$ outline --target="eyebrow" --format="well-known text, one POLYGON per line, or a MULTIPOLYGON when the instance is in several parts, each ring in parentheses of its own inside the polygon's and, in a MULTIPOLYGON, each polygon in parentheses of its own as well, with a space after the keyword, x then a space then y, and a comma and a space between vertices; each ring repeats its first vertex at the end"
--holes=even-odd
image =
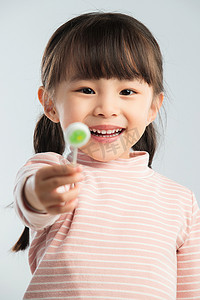
POLYGON ((91 78, 89 78, 89 77, 78 74, 75 75, 70 78, 70 83, 74 83, 78 81, 85 80, 95 80, 91 78))

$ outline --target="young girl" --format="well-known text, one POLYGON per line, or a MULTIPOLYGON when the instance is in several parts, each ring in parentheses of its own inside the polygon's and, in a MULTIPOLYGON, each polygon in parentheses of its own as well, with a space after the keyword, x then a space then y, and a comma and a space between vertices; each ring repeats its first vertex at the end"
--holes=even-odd
POLYGON ((130 16, 118 13, 87 13, 72 19, 58 28, 49 41, 44 53, 42 64, 42 84, 38 92, 38 97, 44 108, 44 114, 37 123, 34 136, 35 155, 18 171, 14 193, 16 211, 26 227, 21 237, 14 247, 13 252, 27 248, 29 236, 29 227, 33 236, 29 252, 29 262, 33 276, 23 299, 115 299, 200 299, 200 211, 194 195, 192 191, 154 171, 151 167, 156 147, 156 132, 153 123, 163 102, 163 81, 162 58, 158 44, 148 29, 138 21, 130 16), (89 142, 78 150, 78 168, 72 168, 72 152, 68 153, 67 160, 63 155, 65 147, 63 132, 72 122, 82 122, 90 128, 91 136, 89 142), (75 183, 75 187, 71 188, 71 183, 75 183))

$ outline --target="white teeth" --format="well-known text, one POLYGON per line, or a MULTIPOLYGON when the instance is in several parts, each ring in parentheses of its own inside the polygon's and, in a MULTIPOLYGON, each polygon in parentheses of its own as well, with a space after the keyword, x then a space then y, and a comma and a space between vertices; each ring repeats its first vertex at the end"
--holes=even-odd
POLYGON ((120 131, 122 131, 122 129, 110 130, 105 131, 107 130, 101 130, 91 129, 92 132, 93 130, 94 134, 96 132, 100 134, 112 134, 116 132, 116 133, 120 131))
MULTIPOLYGON (((110 130, 106 131, 108 133, 106 134, 111 134, 115 132, 115 130, 110 130)), ((117 130, 116 131, 117 133, 117 130)))
POLYGON ((113 137, 118 135, 122 132, 123 128, 121 129, 109 130, 105 131, 107 130, 102 130, 90 129, 91 133, 96 136, 99 136, 105 138, 113 137))

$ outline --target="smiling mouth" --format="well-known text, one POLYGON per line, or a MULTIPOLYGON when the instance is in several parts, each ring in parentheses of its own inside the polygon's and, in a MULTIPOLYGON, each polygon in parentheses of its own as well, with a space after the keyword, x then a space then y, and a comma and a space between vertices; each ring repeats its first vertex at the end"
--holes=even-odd
POLYGON ((100 133, 96 131, 97 132, 92 131, 92 130, 90 131, 92 135, 100 137, 107 138, 114 137, 120 135, 124 130, 125 132, 125 128, 119 130, 117 130, 119 131, 111 134, 105 133, 100 133))

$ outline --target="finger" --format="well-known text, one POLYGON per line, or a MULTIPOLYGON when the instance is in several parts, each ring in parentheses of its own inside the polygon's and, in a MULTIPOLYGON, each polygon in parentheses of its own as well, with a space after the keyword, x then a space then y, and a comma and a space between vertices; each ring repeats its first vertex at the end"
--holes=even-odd
POLYGON ((76 185, 75 187, 63 193, 61 193, 54 191, 50 193, 46 193, 40 194, 40 201, 45 208, 52 207, 50 206, 60 205, 60 203, 67 202, 71 200, 72 198, 76 198, 78 196, 79 190, 79 185, 76 185))
POLYGON ((80 186, 78 185, 72 189, 65 193, 61 194, 57 194, 57 196, 50 201, 51 203, 52 204, 45 208, 49 212, 54 212, 58 214, 68 211, 68 208, 71 209, 71 205, 73 201, 77 199, 80 190, 80 186))
POLYGON ((48 208, 47 211, 49 214, 54 215, 67 213, 71 212, 77 207, 78 203, 78 199, 76 198, 74 199, 72 199, 69 203, 62 207, 57 206, 51 207, 48 208))
POLYGON ((59 165, 44 167, 38 170, 36 176, 43 180, 44 180, 48 179, 52 177, 59 176, 64 176, 72 174, 76 172, 80 172, 82 170, 80 164, 78 167, 74 167, 70 164, 68 165, 59 165))
POLYGON ((52 191, 61 186, 63 186, 69 184, 76 183, 82 181, 84 178, 83 174, 80 173, 76 173, 76 174, 69 176, 55 177, 48 180, 46 180, 45 184, 43 184, 45 190, 48 191, 46 190, 52 191))

